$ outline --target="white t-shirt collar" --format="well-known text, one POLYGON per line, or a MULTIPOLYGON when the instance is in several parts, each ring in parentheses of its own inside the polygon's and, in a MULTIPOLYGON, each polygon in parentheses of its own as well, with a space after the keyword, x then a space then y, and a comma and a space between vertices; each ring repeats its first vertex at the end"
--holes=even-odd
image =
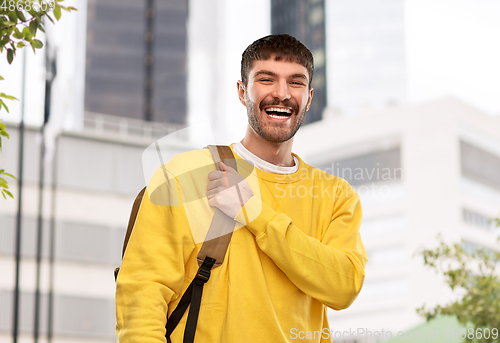
POLYGON ((292 155, 294 160, 295 165, 291 167, 278 166, 263 160, 246 149, 241 142, 238 142, 233 144, 232 148, 237 155, 249 162, 257 168, 263 171, 278 174, 290 174, 294 173, 298 170, 299 164, 297 157, 292 155))

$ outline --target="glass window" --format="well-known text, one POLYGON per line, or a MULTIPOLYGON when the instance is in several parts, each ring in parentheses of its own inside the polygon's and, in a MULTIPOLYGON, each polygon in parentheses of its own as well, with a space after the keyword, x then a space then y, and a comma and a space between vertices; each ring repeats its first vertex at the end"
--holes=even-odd
POLYGON ((478 182, 500 191, 500 157, 472 145, 461 140, 460 145, 461 167, 462 176, 478 182))

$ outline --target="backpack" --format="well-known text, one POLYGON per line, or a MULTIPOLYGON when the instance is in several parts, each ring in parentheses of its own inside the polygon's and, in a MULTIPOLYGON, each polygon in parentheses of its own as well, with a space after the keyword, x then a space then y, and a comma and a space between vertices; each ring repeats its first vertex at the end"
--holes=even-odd
MULTIPOLYGON (((180 321, 188 307, 190 306, 184 334, 184 343, 192 343, 194 339, 198 318, 204 284, 209 280, 212 269, 220 266, 223 262, 227 248, 231 239, 232 233, 234 226, 234 221, 217 208, 216 209, 204 243, 197 257, 199 267, 198 272, 185 292, 182 296, 177 306, 167 321, 166 328, 166 338, 168 343, 171 343, 170 336, 180 321), (221 232, 229 232, 220 236, 221 232)), ((217 170, 221 171, 219 162, 223 161, 227 166, 237 170, 236 162, 231 149, 227 146, 220 146, 210 145, 206 147, 211 151, 217 170)), ((146 188, 145 186, 135 198, 130 215, 122 251, 122 259, 131 235, 146 188)), ((114 271, 115 282, 116 281, 120 268, 119 266, 114 271)))

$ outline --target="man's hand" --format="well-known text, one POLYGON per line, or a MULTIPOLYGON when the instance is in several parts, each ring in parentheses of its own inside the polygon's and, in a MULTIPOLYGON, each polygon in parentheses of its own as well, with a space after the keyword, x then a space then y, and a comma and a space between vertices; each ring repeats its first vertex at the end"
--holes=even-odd
POLYGON ((212 207, 216 207, 233 219, 244 205, 253 195, 253 193, 247 181, 232 168, 228 167, 222 162, 220 164, 222 171, 213 171, 208 174, 209 182, 207 186, 207 192, 208 204, 212 207))

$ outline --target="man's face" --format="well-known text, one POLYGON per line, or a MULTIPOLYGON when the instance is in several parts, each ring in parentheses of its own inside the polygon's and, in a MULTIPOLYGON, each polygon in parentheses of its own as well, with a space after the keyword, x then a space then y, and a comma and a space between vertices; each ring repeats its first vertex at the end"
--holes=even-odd
POLYGON ((300 127, 306 112, 309 108, 313 95, 313 88, 309 89, 309 76, 306 68, 297 62, 275 61, 273 56, 267 60, 255 60, 248 76, 248 84, 246 88, 242 82, 238 80, 238 89, 240 101, 247 107, 247 113, 250 126, 260 136, 271 143, 281 143, 287 141, 293 137, 300 127))

